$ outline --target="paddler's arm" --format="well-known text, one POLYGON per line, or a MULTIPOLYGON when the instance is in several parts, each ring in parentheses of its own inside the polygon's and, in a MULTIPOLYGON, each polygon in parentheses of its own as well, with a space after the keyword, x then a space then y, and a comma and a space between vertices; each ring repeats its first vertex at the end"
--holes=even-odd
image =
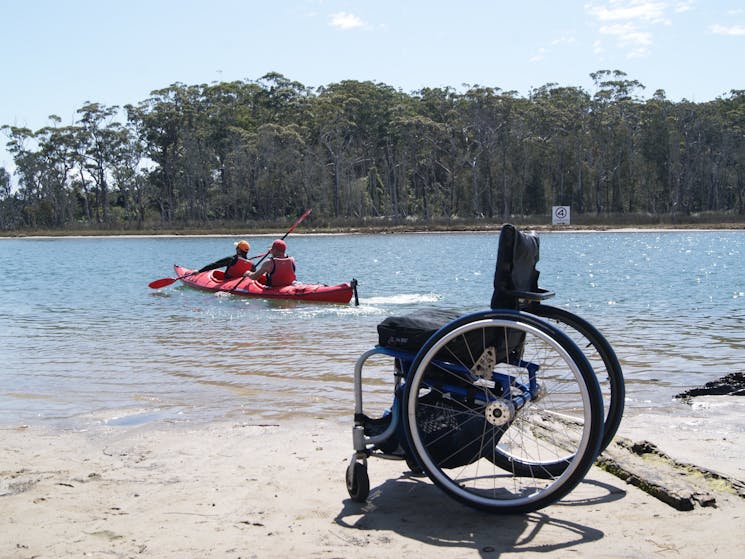
POLYGON ((255 280, 259 278, 263 275, 270 272, 269 268, 272 266, 271 260, 266 260, 268 261, 263 262, 259 268, 252 270, 254 271, 249 271, 243 274, 243 277, 247 277, 250 279, 255 280))
POLYGON ((199 273, 219 268, 224 266, 228 266, 233 260, 236 256, 229 256, 231 257, 226 257, 207 265, 203 267, 198 270, 199 273))

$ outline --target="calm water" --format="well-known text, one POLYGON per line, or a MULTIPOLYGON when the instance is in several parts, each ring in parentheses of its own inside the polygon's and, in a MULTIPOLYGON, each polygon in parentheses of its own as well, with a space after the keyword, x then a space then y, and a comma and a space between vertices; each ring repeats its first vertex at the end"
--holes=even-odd
MULTIPOLYGON (((44 423, 77 428, 103 424, 132 424, 159 420, 199 422, 222 418, 250 421, 292 416, 350 417, 353 410, 352 371, 357 357, 376 343, 376 324, 388 315, 409 312, 425 305, 475 311, 488 306, 497 247, 497 233, 307 236, 291 235, 288 251, 298 259, 300 280, 330 284, 359 279, 360 306, 267 301, 200 292, 176 284, 158 291, 146 286, 156 278, 173 276, 172 263, 196 267, 233 252, 232 238, 132 238, 0 239, 0 379, 0 425, 44 423)), ((671 232, 541 233, 541 286, 558 292, 549 303, 569 309, 599 326, 617 351, 626 375, 629 414, 650 407, 674 409, 673 395, 742 368, 745 345, 745 282, 742 263, 745 252, 745 231, 727 232, 671 232)), ((387 379, 372 379, 368 400, 373 403, 391 403, 387 379)), ((256 253, 265 250, 272 237, 247 237, 256 253)))

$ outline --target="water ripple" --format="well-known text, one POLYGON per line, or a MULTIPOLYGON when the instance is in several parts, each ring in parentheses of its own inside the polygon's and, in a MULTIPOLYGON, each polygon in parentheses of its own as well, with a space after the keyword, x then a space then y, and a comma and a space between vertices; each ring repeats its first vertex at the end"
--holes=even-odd
MULTIPOLYGON (((120 425, 156 420, 205 421, 215 417, 349 416, 353 413, 352 373, 358 356, 377 343, 377 324, 387 315, 413 312, 427 305, 478 311, 489 304, 497 237, 492 234, 293 236, 290 246, 301 265, 301 278, 330 284, 358 277, 360 307, 271 301, 199 292, 177 284, 160 290, 147 289, 147 282, 170 274, 172 255, 184 255, 184 265, 211 262, 233 244, 230 238, 51 239, 0 239, 0 264, 6 270, 51 250, 61 264, 51 286, 49 276, 29 277, 20 284, 7 276, 0 278, 0 379, 0 424, 39 421, 120 425), (354 254, 355 258, 328 265, 328 254, 354 254), (459 258, 442 259, 442 254, 458 254, 459 258)), ((683 390, 740 369, 745 348, 745 282, 740 271, 745 245, 745 232, 566 233, 541 235, 541 285, 558 293, 552 303, 585 317, 603 332, 615 348, 627 377, 628 409, 670 405, 672 397, 683 390)), ((366 403, 385 408, 391 401, 391 373, 383 368, 366 382, 366 403)))

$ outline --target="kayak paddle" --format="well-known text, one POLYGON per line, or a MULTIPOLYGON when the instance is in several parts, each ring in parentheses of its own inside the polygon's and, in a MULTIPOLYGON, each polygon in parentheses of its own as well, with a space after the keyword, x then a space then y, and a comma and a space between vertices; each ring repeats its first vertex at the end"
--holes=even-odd
POLYGON ((175 282, 179 280, 193 275, 199 272, 194 272, 175 278, 161 278, 153 281, 148 284, 149 288, 157 289, 168 286, 175 282))
MULTIPOLYGON (((197 270, 188 274, 183 275, 176 278, 161 278, 153 281, 148 284, 149 288, 157 289, 168 286, 175 282, 179 280, 199 273, 197 270)), ((257 258, 261 258, 265 257, 267 253, 262 253, 247 259, 252 260, 257 258)))

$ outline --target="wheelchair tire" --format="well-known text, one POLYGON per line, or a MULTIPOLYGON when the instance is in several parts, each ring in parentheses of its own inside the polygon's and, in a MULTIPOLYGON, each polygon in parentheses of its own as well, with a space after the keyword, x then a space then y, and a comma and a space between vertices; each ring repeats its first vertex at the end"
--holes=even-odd
POLYGON ((366 465, 360 462, 351 461, 346 471, 346 486, 351 499, 356 502, 365 502, 369 494, 370 484, 366 465))
POLYGON ((580 483, 596 459, 603 433, 603 405, 599 384, 586 357, 566 334, 537 317, 516 311, 490 310, 464 316, 439 329, 417 353, 404 387, 402 416, 408 444, 417 462, 432 481, 450 496, 469 506, 494 513, 513 514, 534 511, 560 500, 580 483), (493 379, 500 379, 491 386, 487 377, 464 379, 463 371, 482 370, 475 365, 489 352, 494 348, 493 379))
MULTIPOLYGON (((625 386, 621 367, 614 350, 602 334, 591 324, 577 315, 563 309, 542 304, 533 304, 523 308, 524 312, 530 312, 565 332, 583 352, 590 362, 600 385, 604 407, 604 430, 598 454, 604 451, 615 435, 622 419, 625 395, 625 386)), ((518 475, 534 475, 546 477, 559 475, 567 465, 564 460, 553 463, 543 462, 538 470, 533 462, 524 462, 516 457, 501 453, 499 448, 492 458, 497 465, 518 475)))
POLYGON ((561 329, 573 340, 588 358, 599 381, 603 398, 605 413, 603 438, 601 442, 600 452, 604 451, 613 439, 620 425, 623 416, 625 397, 625 386, 622 369, 615 352, 610 344, 602 334, 590 323, 578 316, 566 310, 548 305, 542 304, 534 304, 525 308, 524 311, 538 316, 561 329))

